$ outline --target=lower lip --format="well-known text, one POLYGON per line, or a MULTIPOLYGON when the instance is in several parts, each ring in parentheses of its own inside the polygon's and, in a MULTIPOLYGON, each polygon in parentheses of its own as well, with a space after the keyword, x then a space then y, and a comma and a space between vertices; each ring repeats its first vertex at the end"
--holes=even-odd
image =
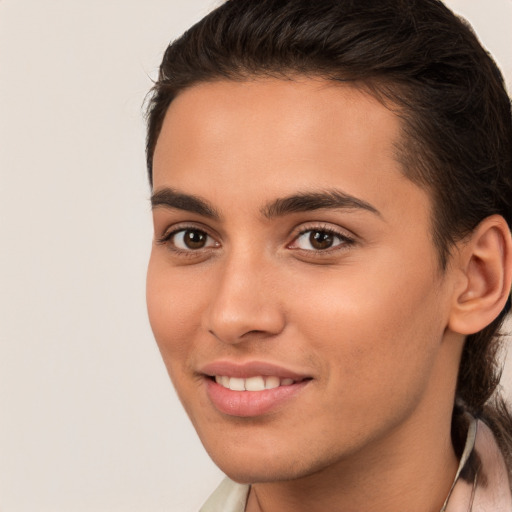
POLYGON ((279 407, 302 391, 311 380, 305 380, 289 385, 261 391, 234 391, 226 388, 218 384, 210 378, 206 378, 207 393, 214 406, 221 412, 230 416, 245 417, 259 416, 272 411, 279 407))

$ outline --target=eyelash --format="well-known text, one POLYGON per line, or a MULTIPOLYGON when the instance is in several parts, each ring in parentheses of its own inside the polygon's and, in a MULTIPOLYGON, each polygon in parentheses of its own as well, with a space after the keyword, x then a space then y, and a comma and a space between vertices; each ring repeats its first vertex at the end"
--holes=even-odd
MULTIPOLYGON (((291 243, 286 246, 288 249, 301 252, 309 256, 320 257, 337 251, 346 249, 355 243, 355 239, 329 226, 321 225, 313 225, 302 229, 295 235, 291 243), (321 233, 339 240, 337 244, 323 249, 306 249, 299 247, 293 247, 301 237, 309 233, 311 234, 316 233, 321 233)), ((205 251, 215 249, 221 245, 209 234, 207 230, 199 228, 196 226, 188 226, 180 226, 166 233, 161 237, 156 240, 156 244, 168 246, 169 250, 180 256, 192 257, 196 256, 205 251), (214 241, 213 245, 202 247, 195 249, 190 248, 184 249, 176 246, 172 239, 181 233, 185 234, 187 231, 201 234, 214 241)))
POLYGON ((188 226, 180 226, 168 232, 164 233, 164 235, 156 240, 156 244, 167 246, 171 251, 180 256, 191 257, 197 256, 201 252, 213 249, 220 245, 215 241, 215 245, 196 249, 183 249, 179 247, 173 242, 173 238, 180 233, 193 232, 201 234, 212 240, 215 240, 205 229, 198 228, 197 226, 188 226))
POLYGON ((298 234, 294 236, 293 240, 287 247, 292 250, 300 251, 311 256, 320 257, 328 254, 332 254, 333 252, 346 249, 355 243, 355 239, 347 234, 326 225, 313 225, 301 229, 298 234), (313 233, 321 233, 337 239, 338 243, 324 249, 306 249, 299 247, 293 247, 299 240, 302 237, 309 233, 310 238, 313 233))

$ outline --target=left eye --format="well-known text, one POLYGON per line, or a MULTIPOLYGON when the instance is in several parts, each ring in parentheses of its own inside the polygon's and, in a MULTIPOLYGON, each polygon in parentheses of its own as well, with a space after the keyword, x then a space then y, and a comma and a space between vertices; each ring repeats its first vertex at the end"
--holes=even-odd
POLYGON ((334 232, 325 230, 312 229, 304 232, 297 237, 291 246, 291 248, 295 248, 312 251, 320 251, 329 249, 351 241, 348 238, 334 232))
POLYGON ((189 251, 190 250, 198 250, 216 246, 215 240, 202 230, 194 229, 182 229, 175 232, 170 236, 169 240, 177 249, 189 251))

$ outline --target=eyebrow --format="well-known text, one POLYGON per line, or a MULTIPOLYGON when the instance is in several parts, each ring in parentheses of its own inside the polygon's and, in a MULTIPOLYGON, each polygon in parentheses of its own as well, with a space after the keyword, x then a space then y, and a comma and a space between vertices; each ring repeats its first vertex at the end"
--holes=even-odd
POLYGON ((278 199, 266 205, 262 210, 263 215, 269 219, 276 217, 283 216, 291 213, 304 212, 322 209, 348 209, 365 210, 377 215, 381 216, 380 212, 373 206, 369 203, 336 189, 317 192, 309 192, 301 193, 278 199))
MULTIPOLYGON (((293 213, 304 212, 322 209, 345 209, 350 210, 354 209, 365 210, 377 215, 381 216, 380 212, 373 206, 367 202, 336 189, 318 192, 305 192, 292 195, 272 201, 262 208, 261 212, 266 218, 270 219, 293 213)), ((161 207, 186 211, 217 220, 221 218, 219 212, 207 201, 198 196, 182 193, 167 187, 155 192, 151 198, 151 205, 153 209, 161 207)))
POLYGON ((155 192, 151 197, 151 203, 152 209, 162 207, 181 210, 197 214, 206 217, 217 220, 221 217, 213 206, 205 200, 197 196, 181 193, 171 188, 166 187, 155 192))

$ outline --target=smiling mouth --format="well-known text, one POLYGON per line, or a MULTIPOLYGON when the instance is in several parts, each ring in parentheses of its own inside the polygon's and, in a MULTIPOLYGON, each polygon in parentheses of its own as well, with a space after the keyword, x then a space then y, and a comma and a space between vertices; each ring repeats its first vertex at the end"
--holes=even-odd
POLYGON ((251 391, 255 392, 273 389, 283 386, 290 386, 306 379, 295 380, 290 378, 281 378, 277 376, 256 376, 245 378, 222 376, 215 376, 211 378, 218 384, 224 388, 234 391, 251 391))
POLYGON ((304 390, 313 378, 298 376, 294 378, 290 376, 282 377, 271 375, 254 375, 249 377, 218 375, 206 375, 206 392, 213 406, 220 412, 228 416, 245 417, 254 417, 263 415, 282 407, 304 390))

